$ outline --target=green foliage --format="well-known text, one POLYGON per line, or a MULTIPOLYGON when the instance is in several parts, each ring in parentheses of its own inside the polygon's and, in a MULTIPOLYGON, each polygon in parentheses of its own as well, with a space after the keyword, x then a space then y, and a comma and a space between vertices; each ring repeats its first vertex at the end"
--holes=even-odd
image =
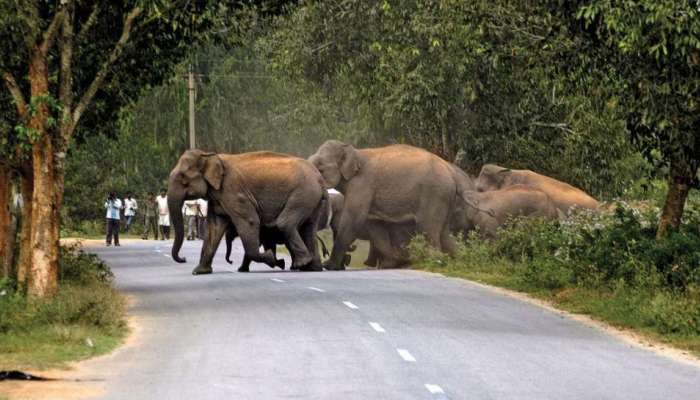
MULTIPOLYGON (((483 163, 494 162, 517 168, 525 167, 562 179, 606 199, 620 195, 626 187, 649 171, 629 142, 625 124, 616 100, 600 95, 595 84, 574 92, 552 59, 564 52, 575 52, 565 32, 556 29, 555 16, 530 3, 524 4, 502 1, 456 1, 352 2, 338 1, 303 3, 291 16, 278 20, 274 31, 263 40, 275 67, 295 78, 302 78, 318 83, 334 98, 366 105, 371 128, 379 136, 377 143, 406 142, 424 147, 450 160, 460 148, 466 153, 466 167, 476 173, 483 163)), ((585 78, 588 83, 600 82, 600 75, 585 78)))
POLYGON ((59 261, 60 275, 59 279, 64 282, 69 282, 81 285, 87 285, 95 283, 102 284, 111 284, 113 280, 114 276, 108 266, 94 254, 86 253, 77 245, 61 247, 60 260, 59 261))
POLYGON ((125 309, 125 299, 112 285, 113 275, 107 266, 95 256, 83 252, 74 247, 62 247, 60 260, 61 272, 59 292, 52 298, 28 298, 21 293, 13 291, 13 282, 0 282, 0 369, 51 366, 61 362, 105 352, 114 347, 126 332, 125 309))
POLYGON ((121 329, 124 324, 124 300, 112 286, 113 275, 108 266, 94 255, 86 253, 76 247, 62 247, 60 256, 61 280, 62 284, 57 295, 49 299, 28 299, 23 294, 12 291, 12 287, 8 282, 0 291, 5 293, 0 298, 0 333, 32 329, 39 325, 61 324, 65 325, 76 324, 97 326, 106 329, 121 329))
POLYGON ((452 259, 433 250, 419 237, 410 244, 409 249, 413 263, 432 270, 443 271, 521 290, 543 294, 580 312, 589 312, 618 323, 645 328, 664 334, 700 335, 700 209, 691 207, 682 226, 663 240, 656 241, 655 229, 660 211, 654 207, 633 207, 621 202, 599 214, 580 212, 563 221, 549 221, 538 219, 514 219, 500 231, 497 240, 485 241, 473 234, 460 244, 457 257, 452 259), (601 296, 595 300, 589 296, 601 296))

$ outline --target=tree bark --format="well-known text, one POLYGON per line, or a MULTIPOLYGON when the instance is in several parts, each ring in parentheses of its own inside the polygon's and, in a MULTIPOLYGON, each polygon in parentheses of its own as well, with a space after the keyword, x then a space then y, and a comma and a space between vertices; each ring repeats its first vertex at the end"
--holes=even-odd
POLYGON ((697 167, 691 167, 688 163, 683 160, 674 158, 671 162, 669 178, 669 186, 667 194, 656 235, 658 241, 666 237, 671 229, 676 229, 680 226, 687 197, 696 177, 697 171, 697 167))
POLYGON ((26 289, 29 272, 29 268, 31 261, 31 257, 32 211, 33 209, 31 199, 33 195, 33 174, 31 166, 25 166, 20 177, 20 188, 23 200, 23 207, 21 211, 20 241, 19 248, 20 249, 17 266, 17 280, 19 285, 22 289, 26 289))
POLYGON ((28 295, 38 297, 52 296, 58 290, 58 275, 59 223, 56 218, 57 212, 55 178, 55 166, 54 145, 46 124, 51 112, 47 104, 40 99, 49 94, 47 57, 45 53, 38 50, 34 53, 29 70, 29 76, 32 98, 38 99, 34 114, 30 117, 29 126, 35 137, 32 143, 32 162, 34 182, 34 189, 31 201, 33 206, 31 220, 31 257, 27 287, 28 295))
POLYGON ((10 238, 11 234, 11 216, 10 212, 11 192, 10 187, 11 175, 11 171, 8 166, 0 165, 0 277, 10 278, 12 266, 11 263, 11 254, 14 250, 10 247, 11 242, 10 238))

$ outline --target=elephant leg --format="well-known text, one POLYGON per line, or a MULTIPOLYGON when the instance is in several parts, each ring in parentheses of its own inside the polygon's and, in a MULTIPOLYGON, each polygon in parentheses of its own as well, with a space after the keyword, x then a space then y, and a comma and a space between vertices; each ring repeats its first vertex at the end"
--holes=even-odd
POLYGON ((312 256, 312 260, 310 264, 307 269, 315 271, 321 271, 323 270, 321 261, 316 241, 316 235, 317 231, 316 226, 315 219, 312 218, 312 220, 307 222, 301 226, 301 230, 300 228, 302 238, 307 249, 311 252, 312 256))
POLYGON ((285 242, 291 250, 293 262, 291 266, 300 268, 304 267, 313 262, 313 255, 307 247, 299 231, 302 224, 302 218, 299 209, 301 207, 293 196, 291 196, 284 208, 278 216, 275 224, 279 230, 284 236, 285 242))
POLYGON ((242 262, 238 269, 238 272, 249 272, 249 267, 251 262, 250 258, 246 255, 245 254, 242 262))
POLYGON ((207 239, 203 242, 199 263, 192 272, 193 275, 208 274, 212 272, 212 261, 222 237, 228 228, 229 226, 229 221, 225 218, 218 216, 209 217, 208 232, 207 239))
POLYGON ((232 244, 233 240, 237 237, 237 233, 232 225, 230 225, 228 230, 227 228, 225 236, 226 250, 225 259, 229 264, 233 263, 231 259, 230 258, 232 248, 232 244))
POLYGON ((454 238, 449 230, 449 226, 445 226, 441 235, 441 242, 443 251, 444 251, 451 256, 454 256, 456 252, 456 244, 454 238))
POLYGON ((397 255, 397 250, 393 247, 389 230, 390 228, 383 224, 379 223, 367 223, 368 232, 370 236, 370 256, 371 254, 371 249, 374 248, 375 265, 379 268, 397 268, 400 264, 397 255))
POLYGON ((360 227, 364 227, 370 204, 368 200, 372 196, 368 193, 362 191, 355 197, 346 197, 346 206, 342 212, 338 229, 338 233, 334 239, 333 248, 330 259, 324 265, 325 269, 336 270, 340 270, 345 269, 344 263, 349 247, 355 240, 360 227))
POLYGON ((372 241, 370 242, 368 254, 367 258, 364 262, 364 265, 373 268, 377 267, 378 263, 378 256, 376 248, 372 241))
POLYGON ((271 251, 268 250, 263 253, 260 253, 260 225, 255 221, 251 221, 240 218, 235 218, 234 223, 237 228, 239 236, 244 246, 245 254, 251 261, 264 263, 271 267, 275 267, 275 259, 271 251))
POLYGON ((285 263, 284 259, 277 259, 277 247, 278 239, 282 238, 275 236, 275 237, 267 238, 263 239, 263 243, 262 244, 264 249, 271 252, 275 260, 275 266, 281 269, 285 270, 285 263))
POLYGON ((447 223, 448 212, 448 208, 437 204, 429 204, 418 212, 416 216, 416 230, 425 234, 430 245, 439 250, 444 251, 442 244, 442 236, 444 231, 449 227, 447 223))

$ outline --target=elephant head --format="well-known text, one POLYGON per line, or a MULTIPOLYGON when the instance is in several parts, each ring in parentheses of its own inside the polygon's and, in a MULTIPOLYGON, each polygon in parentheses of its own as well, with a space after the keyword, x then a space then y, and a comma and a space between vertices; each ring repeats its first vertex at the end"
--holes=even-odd
POLYGON ((342 183, 346 182, 356 175, 360 169, 360 164, 359 155, 356 149, 352 146, 336 140, 329 140, 320 146, 314 155, 309 157, 309 161, 317 168, 323 177, 326 188, 335 188, 342 183))
POLYGON ((472 190, 465 190, 459 195, 455 207, 452 212, 451 219, 451 230, 464 232, 465 234, 469 231, 475 229, 476 225, 477 214, 482 213, 492 218, 495 218, 495 213, 492 209, 483 207, 480 203, 480 193, 472 190))
POLYGON ((172 249, 172 257, 176 262, 183 263, 187 260, 178 256, 184 239, 184 228, 181 210, 185 200, 190 200, 200 198, 209 198, 210 190, 220 190, 224 174, 223 164, 215 153, 209 153, 198 150, 188 150, 182 155, 170 174, 167 195, 171 221, 175 235, 175 239, 172 249))
POLYGON ((506 179, 510 174, 512 170, 493 164, 485 164, 482 168, 477 180, 476 187, 479 192, 490 191, 499 189, 503 187, 506 179))

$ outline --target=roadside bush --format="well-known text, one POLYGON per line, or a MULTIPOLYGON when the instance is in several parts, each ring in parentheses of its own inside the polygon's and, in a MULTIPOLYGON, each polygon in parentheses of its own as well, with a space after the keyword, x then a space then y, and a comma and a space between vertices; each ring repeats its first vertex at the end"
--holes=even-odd
POLYGON ((60 250, 59 268, 60 272, 60 279, 62 282, 82 284, 98 283, 109 284, 112 282, 114 276, 109 267, 95 255, 86 253, 76 245, 70 246, 62 246, 60 250))
POLYGON ((42 326, 75 325, 98 327, 106 332, 117 332, 125 327, 125 303, 123 298, 112 286, 113 275, 108 266, 93 255, 88 254, 74 247, 62 247, 60 261, 60 278, 62 282, 56 295, 47 299, 39 299, 27 298, 24 294, 13 290, 10 285, 0 289, 0 333, 15 332, 29 332, 42 326))
POLYGON ((691 287, 700 287, 700 234, 698 226, 700 220, 694 212, 689 212, 682 226, 662 241, 657 241, 655 228, 658 222, 658 209, 652 207, 642 211, 619 202, 611 212, 594 213, 588 212, 579 212, 562 221, 549 221, 538 219, 515 219, 502 229, 498 239, 493 242, 493 255, 505 257, 512 261, 527 264, 525 280, 548 282, 550 286, 558 282, 562 285, 568 283, 592 287, 603 285, 613 286, 619 280, 632 287, 662 287, 672 290, 685 290, 691 287))
POLYGON ((464 277, 541 295, 578 312, 589 313, 625 326, 652 330, 660 334, 673 336, 691 348, 700 351, 696 339, 700 333, 700 209, 690 201, 681 227, 662 241, 655 238, 659 209, 647 204, 632 206, 620 201, 598 213, 578 212, 561 221, 550 221, 538 219, 513 219, 500 230, 497 240, 485 240, 472 233, 464 240, 459 240, 456 257, 451 258, 433 250, 420 235, 411 242, 408 249, 413 264, 431 270, 464 277))

